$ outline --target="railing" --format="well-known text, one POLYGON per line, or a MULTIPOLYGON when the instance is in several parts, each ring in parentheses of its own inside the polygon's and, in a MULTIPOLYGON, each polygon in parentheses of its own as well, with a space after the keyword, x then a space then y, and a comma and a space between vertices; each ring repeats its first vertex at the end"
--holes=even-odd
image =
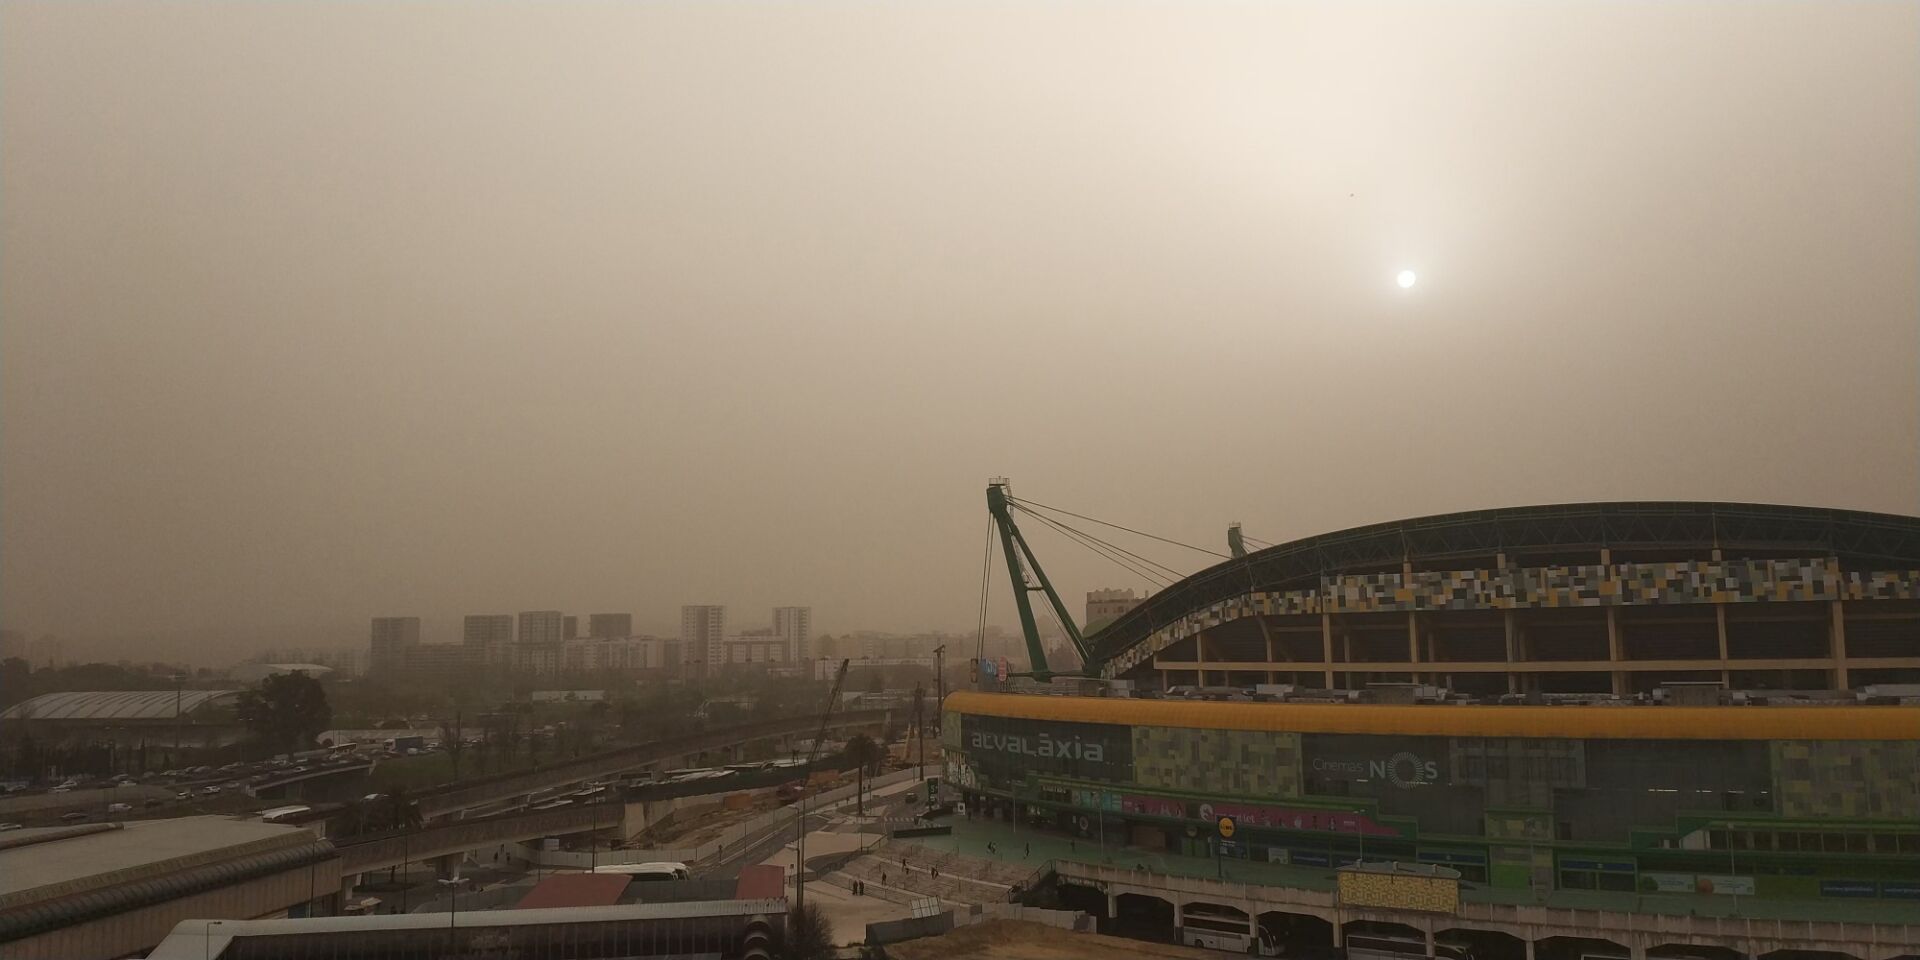
MULTIPOLYGON (((1547 907, 1538 905, 1466 902, 1447 923, 1455 927, 1466 921, 1522 937, 1591 936, 1593 931, 1607 931, 1610 939, 1645 938, 1650 944, 1700 942, 1748 945, 1754 955, 1786 948, 1848 952, 1860 956, 1880 956, 1885 945, 1920 943, 1920 925, 1906 924, 1704 916, 1547 907)), ((1058 878, 1070 883, 1091 884, 1110 892, 1115 885, 1130 886, 1150 895, 1172 893, 1195 899, 1300 908, 1350 920, 1375 918, 1405 922, 1411 917, 1429 920, 1439 915, 1411 913, 1382 908, 1343 906, 1333 892, 1180 876, 1059 860, 1052 866, 1058 878)))

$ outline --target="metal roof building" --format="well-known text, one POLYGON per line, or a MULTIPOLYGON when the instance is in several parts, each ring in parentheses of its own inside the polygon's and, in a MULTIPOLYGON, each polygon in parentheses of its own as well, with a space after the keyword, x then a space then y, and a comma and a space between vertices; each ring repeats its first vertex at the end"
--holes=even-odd
POLYGON ((154 947, 181 921, 192 917, 246 919, 273 915, 339 894, 341 861, 334 847, 305 829, 216 816, 20 830, 0 835, 0 953, 8 957, 74 960, 128 956, 154 947))
POLYGON ((204 708, 230 704, 237 698, 239 690, 159 690, 155 691, 88 691, 45 694, 17 704, 0 714, 0 720, 95 721, 159 721, 187 715, 204 708))

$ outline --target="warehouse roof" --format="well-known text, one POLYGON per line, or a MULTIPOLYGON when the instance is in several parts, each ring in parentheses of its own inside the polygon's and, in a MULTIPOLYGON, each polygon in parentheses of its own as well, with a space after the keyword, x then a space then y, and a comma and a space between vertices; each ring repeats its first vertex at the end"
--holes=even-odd
POLYGON ((190 713, 203 707, 232 701, 239 693, 234 690, 159 690, 155 691, 118 691, 66 692, 45 694, 17 704, 0 714, 0 719, 71 720, 159 720, 190 713))

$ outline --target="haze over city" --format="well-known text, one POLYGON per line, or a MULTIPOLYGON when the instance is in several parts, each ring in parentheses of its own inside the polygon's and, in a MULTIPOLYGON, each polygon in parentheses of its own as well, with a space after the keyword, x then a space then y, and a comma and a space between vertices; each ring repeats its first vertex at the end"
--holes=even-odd
MULTIPOLYGON (((1420 514, 1537 502, 1676 499, 1755 501, 1915 513, 1920 292, 1918 7, 1911 4, 1427 5, 876 6, 827 2, 802 5, 188 5, 6 3, 0 20, 0 627, 96 643, 108 655, 228 660, 270 644, 364 645, 371 616, 420 615, 433 640, 455 639, 463 613, 540 609, 634 611, 637 626, 670 633, 683 603, 725 603, 749 624, 771 605, 810 604, 820 631, 972 629, 978 598, 987 477, 1006 475, 1023 496, 1221 551, 1229 520, 1268 542, 1420 514)), ((1028 531, 1065 591, 1146 585, 1043 530, 1028 531)), ((1183 572, 1212 562, 1198 553, 1125 541, 1183 572)), ((1012 620, 1000 578, 993 622, 1012 620)))

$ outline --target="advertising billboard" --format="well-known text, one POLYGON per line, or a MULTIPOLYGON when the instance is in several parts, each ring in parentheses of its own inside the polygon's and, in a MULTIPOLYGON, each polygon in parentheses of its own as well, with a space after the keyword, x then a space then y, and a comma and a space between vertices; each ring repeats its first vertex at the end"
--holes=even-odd
POLYGON ((1039 722, 1010 718, 966 715, 962 717, 962 744, 973 765, 982 772, 999 774, 995 780, 1026 779, 1029 774, 1049 774, 1076 779, 1125 783, 1133 777, 1131 729, 1126 726, 1064 722, 1039 722))

